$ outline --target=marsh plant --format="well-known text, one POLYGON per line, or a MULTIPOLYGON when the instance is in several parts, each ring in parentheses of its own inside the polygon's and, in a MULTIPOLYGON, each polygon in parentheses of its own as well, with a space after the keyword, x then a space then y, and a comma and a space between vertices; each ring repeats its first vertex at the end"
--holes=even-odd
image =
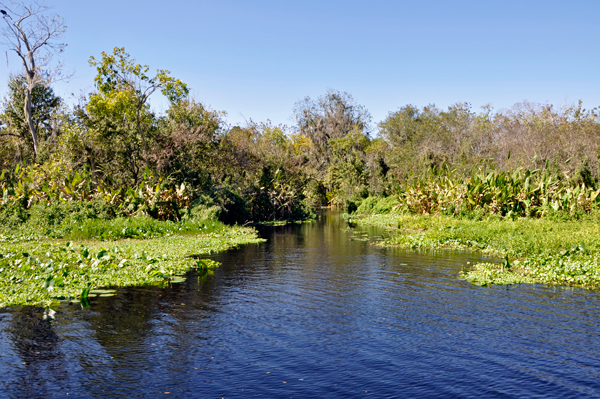
POLYGON ((560 213, 573 216, 598 209, 600 190, 571 178, 568 173, 558 174, 553 173, 546 168, 533 170, 520 168, 510 171, 488 170, 476 170, 471 175, 464 177, 453 171, 428 174, 415 179, 401 188, 398 197, 403 209, 411 212, 423 214, 434 214, 438 213, 459 216, 470 213, 494 214, 506 217, 542 217, 552 213, 560 213))
MULTIPOLYGON (((584 109, 582 103, 558 108, 547 104, 522 103, 501 111, 485 105, 479 112, 463 101, 447 107, 404 105, 373 126, 370 112, 347 93, 333 89, 314 99, 307 97, 294 104, 293 127, 249 120, 244 124, 228 125, 225 111, 214 110, 189 96, 190 88, 164 68, 153 73, 120 46, 89 59, 96 72, 92 90, 82 96, 71 110, 53 90, 49 81, 30 86, 23 75, 11 76, 0 110, 0 252, 14 254, 4 244, 27 245, 46 240, 100 241, 190 239, 207 236, 224 227, 217 220, 228 225, 305 220, 313 217, 320 206, 336 206, 351 214, 392 214, 452 217, 461 220, 497 220, 515 222, 521 219, 563 221, 595 219, 599 201, 600 114, 597 109, 584 109), (168 103, 163 114, 151 110, 150 95, 163 95, 168 103)), ((475 237, 454 242, 451 236, 445 244, 487 249, 494 247, 475 237)), ((402 234, 397 239, 413 246, 433 244, 428 235, 402 234)), ((519 269, 517 260, 532 259, 522 252, 506 273, 519 269)), ((229 239, 222 237, 213 244, 222 249, 229 239)), ((592 240, 584 240, 593 253, 592 240)))

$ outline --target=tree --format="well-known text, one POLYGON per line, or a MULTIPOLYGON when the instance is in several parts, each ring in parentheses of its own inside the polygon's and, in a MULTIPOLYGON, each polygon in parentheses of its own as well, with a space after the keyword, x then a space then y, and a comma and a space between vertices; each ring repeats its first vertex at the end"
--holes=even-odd
MULTIPOLYGON (((10 76, 8 87, 9 91, 3 102, 2 119, 7 125, 11 133, 17 134, 24 140, 31 137, 29 133, 29 121, 25 119, 24 110, 24 105, 26 101, 27 82, 24 75, 10 76)), ((54 93, 53 89, 49 86, 41 84, 35 87, 31 93, 32 113, 31 118, 38 138, 48 139, 56 133, 52 124, 57 112, 60 108, 62 104, 62 99, 54 93)))
POLYGON ((360 195, 360 191, 368 193, 367 189, 369 177, 369 172, 367 163, 366 150, 370 143, 369 138, 364 134, 358 130, 353 130, 343 138, 331 139, 329 143, 332 161, 327 170, 324 181, 328 191, 329 202, 334 205, 342 205, 346 199, 360 195))
POLYGON ((196 186, 207 185, 213 168, 209 165, 215 162, 215 154, 218 144, 223 123, 224 112, 213 111, 193 99, 184 99, 172 104, 164 116, 159 119, 157 131, 153 138, 149 159, 161 176, 167 176, 178 183, 186 182, 196 186))
POLYGON ((51 8, 40 3, 27 4, 11 1, 9 2, 0 2, 0 6, 5 24, 2 33, 6 40, 3 44, 16 53, 22 62, 25 70, 26 85, 23 111, 32 139, 34 154, 37 159, 39 142, 34 119, 34 112, 32 106, 32 94, 35 88, 42 83, 48 84, 53 76, 60 75, 60 64, 54 72, 47 69, 54 54, 61 53, 67 44, 55 42, 67 31, 63 19, 58 14, 47 15, 51 8))
POLYGON ((149 65, 136 64, 134 59, 123 48, 115 47, 112 54, 102 53, 102 58, 99 62, 92 56, 89 60, 90 66, 96 66, 98 73, 95 80, 98 91, 96 99, 100 97, 125 96, 129 97, 133 106, 136 129, 142 140, 144 162, 148 167, 148 142, 146 133, 142 126, 143 112, 147 105, 148 98, 156 91, 160 90, 162 94, 166 96, 172 104, 186 97, 189 92, 186 84, 181 81, 170 76, 170 70, 158 70, 154 78, 148 75, 149 65))
POLYGON ((337 91, 329 90, 325 96, 321 96, 315 101, 307 97, 303 100, 295 104, 294 115, 296 120, 299 133, 310 138, 316 149, 316 161, 322 166, 326 165, 330 160, 329 141, 333 139, 339 139, 344 137, 354 130, 364 133, 368 136, 371 116, 364 107, 356 104, 350 94, 337 91))
MULTIPOLYGON (((89 100, 84 98, 75 113, 76 120, 84 129, 86 141, 89 145, 86 151, 88 158, 88 163, 95 165, 91 172, 97 177, 114 180, 121 180, 125 185, 132 184, 137 185, 144 167, 143 163, 142 144, 136 125, 136 102, 133 96, 126 91, 117 91, 103 95, 99 93, 91 94, 89 100)), ((156 119, 147 106, 140 111, 140 124, 144 124, 147 130, 154 128, 156 119)))
POLYGON ((388 141, 392 146, 392 148, 402 148, 405 144, 411 140, 413 136, 417 134, 420 128, 420 117, 421 111, 416 107, 412 105, 407 105, 394 112, 390 112, 385 120, 379 123, 379 129, 380 135, 388 141))

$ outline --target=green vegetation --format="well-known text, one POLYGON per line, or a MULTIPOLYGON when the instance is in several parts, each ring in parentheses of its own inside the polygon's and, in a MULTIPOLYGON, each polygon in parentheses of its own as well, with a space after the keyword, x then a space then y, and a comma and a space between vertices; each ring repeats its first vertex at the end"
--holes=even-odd
POLYGON ((398 187, 396 196, 381 198, 370 197, 359 201, 354 214, 366 216, 360 223, 392 225, 393 236, 379 245, 397 245, 409 248, 449 248, 482 251, 504 259, 503 263, 481 263, 462 273, 463 277, 476 284, 546 283, 600 288, 600 253, 599 226, 600 190, 587 165, 572 172, 568 170, 569 159, 561 169, 546 162, 542 169, 518 169, 503 171, 486 166, 472 167, 470 174, 461 173, 454 169, 432 169, 408 180, 398 187))
POLYGON ((462 276, 473 283, 482 285, 493 284, 540 283, 600 288, 600 225, 597 212, 577 220, 564 219, 555 214, 545 218, 503 218, 498 215, 490 215, 482 217, 462 218, 443 215, 420 215, 407 213, 393 214, 376 214, 362 218, 356 217, 351 220, 362 224, 379 225, 389 228, 389 237, 378 245, 400 246, 417 250, 454 249, 483 252, 497 259, 503 259, 502 263, 492 262, 485 262, 473 265, 470 270, 463 271, 462 276))
POLYGON ((83 290, 108 284, 142 284, 194 266, 185 257, 193 252, 226 247, 256 240, 252 232, 219 224, 281 223, 311 219, 319 206, 341 206, 350 214, 372 215, 361 223, 375 222, 380 214, 395 221, 396 234, 385 244, 421 248, 449 247, 482 250, 505 259, 505 265, 479 264, 464 276, 477 283, 530 281, 598 287, 596 226, 600 197, 600 114, 579 104, 558 109, 550 105, 524 103, 498 112, 487 106, 476 112, 466 103, 457 103, 443 110, 434 106, 404 105, 379 122, 375 138, 370 113, 347 93, 331 90, 316 99, 306 98, 294 104, 294 127, 249 121, 243 126, 228 126, 225 112, 212 110, 189 96, 189 87, 163 68, 153 73, 148 65, 140 64, 121 46, 88 61, 96 70, 93 88, 70 110, 50 86, 52 72, 34 61, 45 60, 66 45, 57 41, 65 31, 65 22, 42 5, 30 9, 17 3, 7 19, 8 48, 24 60, 23 74, 9 77, 7 94, 0 105, 0 224, 3 285, 15 290, 15 303, 49 303, 54 296, 75 297, 83 290), (164 114, 157 114, 149 106, 150 96, 162 94, 169 102, 164 114), (44 24, 20 26, 19 13, 48 21, 44 24), (30 54, 23 46, 31 36, 47 38, 30 54), (167 250, 177 243, 183 248, 170 255, 167 250), (29 287, 25 292, 13 287, 16 281, 29 287), (163 267, 159 271, 145 270, 148 264, 163 267), (104 243, 116 240, 117 251, 104 243), (235 241, 228 235, 243 231, 235 241), (67 239, 78 243, 66 246, 67 239))
MULTIPOLYGON (((260 242, 254 230, 247 228, 226 226, 218 222, 196 223, 192 235, 172 235, 193 224, 181 225, 160 223, 152 224, 146 219, 139 222, 134 218, 109 224, 111 229, 129 223, 129 228, 137 232, 150 226, 154 236, 162 236, 149 240, 129 239, 112 242, 82 241, 76 243, 59 240, 30 240, 0 235, 0 307, 20 305, 50 306, 58 300, 85 300, 89 293, 98 288, 150 284, 166 284, 183 281, 182 275, 193 268, 203 275, 211 272, 219 263, 200 257, 240 245, 260 242)), ((101 224, 98 231, 107 225, 101 224)))

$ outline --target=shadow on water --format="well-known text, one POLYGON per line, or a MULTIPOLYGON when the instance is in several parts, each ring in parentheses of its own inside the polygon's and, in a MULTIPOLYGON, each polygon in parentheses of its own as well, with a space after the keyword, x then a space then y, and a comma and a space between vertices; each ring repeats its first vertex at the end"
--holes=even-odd
POLYGON ((0 394, 5 397, 123 397, 151 397, 167 395, 178 397, 357 397, 371 394, 376 397, 456 397, 511 396, 591 397, 600 395, 599 293, 593 291, 535 286, 481 288, 457 279, 459 271, 479 255, 452 252, 420 253, 373 246, 384 230, 351 228, 334 212, 325 212, 317 222, 258 229, 267 242, 214 255, 222 263, 213 276, 202 277, 190 272, 186 281, 168 288, 144 287, 120 289, 115 297, 93 298, 87 310, 75 305, 63 305, 55 312, 29 308, 6 309, 0 313, 0 394))

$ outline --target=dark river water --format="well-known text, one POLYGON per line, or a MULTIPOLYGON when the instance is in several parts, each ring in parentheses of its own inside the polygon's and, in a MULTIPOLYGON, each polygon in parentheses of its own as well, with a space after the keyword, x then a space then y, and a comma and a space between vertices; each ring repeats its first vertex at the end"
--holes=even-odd
POLYGON ((381 248, 371 245, 381 232, 376 229, 350 229, 336 213, 329 212, 311 224, 260 228, 266 243, 248 246, 214 256, 222 265, 213 275, 203 279, 191 274, 186 282, 164 289, 149 287, 120 289, 116 297, 92 298, 90 308, 64 304, 56 312, 30 308, 0 309, 0 397, 28 398, 65 397, 315 398, 394 397, 600 397, 600 294, 594 291, 536 286, 481 288, 458 279, 459 271, 479 256, 449 252, 423 253, 381 248))

